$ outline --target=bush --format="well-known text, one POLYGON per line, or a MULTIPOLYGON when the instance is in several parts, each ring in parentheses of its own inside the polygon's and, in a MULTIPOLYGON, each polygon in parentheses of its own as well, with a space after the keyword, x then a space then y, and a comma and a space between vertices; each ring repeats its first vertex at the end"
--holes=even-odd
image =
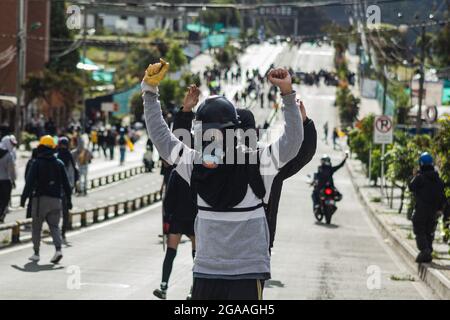
POLYGON ((32 151, 31 150, 30 142, 37 141, 38 141, 38 139, 36 135, 29 133, 25 131, 22 131, 21 134, 21 140, 24 145, 26 150, 28 151, 32 151))

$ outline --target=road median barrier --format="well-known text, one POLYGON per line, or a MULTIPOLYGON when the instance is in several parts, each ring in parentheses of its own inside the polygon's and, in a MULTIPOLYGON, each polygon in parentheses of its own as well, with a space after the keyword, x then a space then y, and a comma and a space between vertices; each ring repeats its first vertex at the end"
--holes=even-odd
MULTIPOLYGON (((137 211, 162 200, 161 191, 156 191, 147 194, 114 203, 109 203, 102 205, 80 209, 76 208, 69 213, 68 230, 73 230, 90 226, 90 225, 99 223, 137 211), (75 224, 74 222, 74 218, 79 218, 79 222, 75 224)), ((0 225, 0 232, 9 231, 11 232, 11 237, 10 246, 31 240, 29 234, 26 240, 21 237, 22 227, 31 227, 32 219, 28 218, 29 219, 18 220, 15 222, 6 223, 0 225)))

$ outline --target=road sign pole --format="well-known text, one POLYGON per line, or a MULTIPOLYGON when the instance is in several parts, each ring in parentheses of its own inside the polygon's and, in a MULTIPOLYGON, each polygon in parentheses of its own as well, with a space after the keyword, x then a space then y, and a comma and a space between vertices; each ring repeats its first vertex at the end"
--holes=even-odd
POLYGON ((370 186, 371 179, 371 175, 372 159, 372 143, 370 143, 369 154, 369 158, 368 175, 368 182, 370 186))
POLYGON ((385 193, 384 186, 384 163, 385 149, 385 145, 383 142, 381 152, 381 193, 382 197, 383 197, 385 193))

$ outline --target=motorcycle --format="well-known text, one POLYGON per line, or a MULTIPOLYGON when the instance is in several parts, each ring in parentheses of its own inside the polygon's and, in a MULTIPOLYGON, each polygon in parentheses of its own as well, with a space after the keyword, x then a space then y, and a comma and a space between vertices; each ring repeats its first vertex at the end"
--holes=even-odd
POLYGON ((314 213, 315 217, 320 223, 325 216, 325 223, 330 225, 332 216, 337 209, 336 203, 342 199, 342 196, 336 188, 329 183, 327 183, 319 192, 319 205, 315 208, 314 213))

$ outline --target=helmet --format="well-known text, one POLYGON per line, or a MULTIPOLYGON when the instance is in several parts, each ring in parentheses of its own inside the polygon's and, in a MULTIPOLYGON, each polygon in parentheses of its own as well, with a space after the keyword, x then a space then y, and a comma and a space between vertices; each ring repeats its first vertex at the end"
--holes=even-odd
POLYGON ((322 154, 321 160, 321 164, 331 165, 331 161, 330 157, 326 154, 324 154, 323 156, 322 154))
POLYGON ((433 158, 428 152, 424 152, 420 155, 419 162, 420 166, 433 165, 433 158))
POLYGON ((236 109, 232 103, 226 98, 222 96, 211 96, 201 103, 197 110, 196 115, 196 121, 202 121, 202 130, 204 131, 210 129, 221 129, 231 127, 236 127, 238 124, 238 117, 236 109))
POLYGON ((39 145, 41 146, 45 146, 54 149, 56 146, 55 142, 52 136, 48 135, 47 135, 40 137, 39 145))

